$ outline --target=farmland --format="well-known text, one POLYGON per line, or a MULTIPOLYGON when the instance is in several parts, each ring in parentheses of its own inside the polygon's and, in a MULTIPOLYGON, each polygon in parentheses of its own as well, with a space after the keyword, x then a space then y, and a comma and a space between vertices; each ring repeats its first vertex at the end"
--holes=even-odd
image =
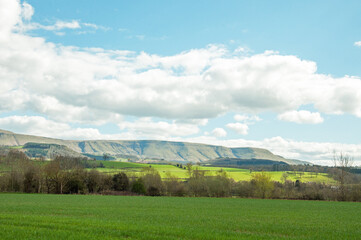
POLYGON ((54 195, 32 194, 0 194, 0 239, 121 239, 125 238, 134 239, 296 239, 358 239, 361 234, 361 212, 360 203, 275 200, 219 198, 186 198, 164 197, 134 197, 83 195, 54 195))
MULTIPOLYGON (((97 162, 103 164, 105 168, 98 168, 97 170, 102 172, 115 173, 121 171, 123 171, 131 175, 137 175, 141 172, 142 168, 151 166, 157 170, 160 174, 162 178, 166 178, 168 173, 180 179, 184 179, 189 177, 188 170, 177 167, 173 165, 166 165, 148 164, 125 162, 108 161, 104 161, 98 160, 97 162)), ((282 181, 282 175, 287 172, 288 176, 288 180, 294 181, 299 180, 303 182, 332 183, 336 182, 326 174, 322 173, 317 174, 309 172, 276 171, 268 172, 274 181, 282 181)), ((236 181, 248 181, 252 179, 252 174, 249 169, 229 168, 214 167, 202 166, 193 166, 194 168, 198 167, 200 171, 201 170, 205 171, 207 175, 215 175, 217 171, 220 171, 221 169, 226 172, 228 176, 236 181)))

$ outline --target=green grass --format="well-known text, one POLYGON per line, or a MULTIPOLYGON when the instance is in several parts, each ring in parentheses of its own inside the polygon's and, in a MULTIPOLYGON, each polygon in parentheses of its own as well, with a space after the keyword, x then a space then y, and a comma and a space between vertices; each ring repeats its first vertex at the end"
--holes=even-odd
POLYGON ((13 149, 22 149, 25 147, 23 146, 11 146, 8 148, 13 149))
MULTIPOLYGON (((102 162, 105 167, 96 169, 102 172, 115 173, 121 171, 134 175, 138 175, 142 169, 142 168, 151 166, 157 170, 160 174, 162 178, 166 178, 168 173, 180 179, 184 179, 189 177, 187 170, 171 165, 147 164, 136 163, 128 162, 104 161, 100 160, 96 162, 102 162)), ((228 176, 236 181, 250 181, 252 178, 252 173, 248 169, 230 168, 213 167, 203 166, 193 166, 205 171, 207 175, 216 175, 216 173, 222 169, 227 172, 228 176)), ((294 181, 299 180, 303 182, 310 182, 329 183, 336 184, 335 180, 327 176, 328 175, 320 172, 317 176, 308 172, 304 172, 300 178, 299 174, 295 174, 290 171, 286 171, 290 177, 287 179, 294 181)), ((281 181, 282 176, 285 171, 280 171, 274 172, 270 171, 269 173, 274 181, 281 181)))
POLYGON ((147 166, 150 166, 146 164, 135 163, 129 162, 110 161, 108 161, 98 160, 95 162, 102 163, 105 167, 106 168, 113 168, 117 169, 126 168, 139 168, 147 166))
POLYGON ((358 239, 361 235, 361 203, 341 202, 292 201, 280 200, 197 198, 157 197, 137 197, 73 195, 9 194, 0 194, 0 239, 147 239, 358 239))

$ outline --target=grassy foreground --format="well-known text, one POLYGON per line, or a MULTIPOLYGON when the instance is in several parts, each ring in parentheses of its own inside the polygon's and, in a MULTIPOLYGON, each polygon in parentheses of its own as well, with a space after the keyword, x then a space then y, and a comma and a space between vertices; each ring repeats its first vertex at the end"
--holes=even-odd
POLYGON ((361 203, 343 202, 331 202, 241 199, 193 198, 161 197, 131 197, 109 196, 70 195, 12 194, 0 194, 0 239, 146 239, 358 239, 361 235, 361 203))

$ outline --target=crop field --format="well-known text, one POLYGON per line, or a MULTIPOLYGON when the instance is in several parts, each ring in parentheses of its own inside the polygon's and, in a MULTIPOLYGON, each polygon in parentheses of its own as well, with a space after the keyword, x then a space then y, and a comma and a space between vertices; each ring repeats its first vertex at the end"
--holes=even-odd
MULTIPOLYGON (((162 178, 167 178, 167 173, 181 179, 184 179, 189 177, 187 170, 171 165, 148 164, 125 162, 107 161, 103 161, 99 160, 96 162, 101 162, 106 168, 97 168, 98 171, 113 173, 123 171, 131 175, 137 175, 141 172, 142 168, 151 166, 157 170, 160 174, 162 178)), ((198 167, 201 171, 202 170, 206 171, 206 175, 215 175, 218 171, 222 170, 226 172, 228 176, 236 181, 249 181, 252 177, 252 173, 247 169, 229 168, 198 166, 195 165, 194 168, 198 167)), ((291 171, 286 171, 289 175, 288 179, 294 181, 299 180, 305 182, 317 182, 334 183, 336 181, 326 175, 328 174, 321 173, 317 174, 308 172, 299 172, 295 173, 291 171)), ((285 173, 285 171, 270 171, 269 173, 274 181, 281 181, 283 173, 285 173)))
POLYGON ((282 200, 198 198, 156 197, 104 196, 96 195, 52 195, 30 194, 0 194, 0 239, 127 239, 293 239, 358 239, 361 235, 361 203, 343 202, 294 201, 282 200))

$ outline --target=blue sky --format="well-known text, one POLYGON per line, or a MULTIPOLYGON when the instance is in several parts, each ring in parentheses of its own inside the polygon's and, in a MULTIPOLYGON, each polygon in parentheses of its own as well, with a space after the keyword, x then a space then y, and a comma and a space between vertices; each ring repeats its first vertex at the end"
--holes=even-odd
POLYGON ((39 1, 28 1, 36 10, 33 20, 46 24, 52 23, 58 19, 69 20, 77 19, 83 22, 91 22, 110 29, 106 32, 98 31, 90 37, 85 34, 80 36, 75 32, 62 37, 47 33, 39 33, 40 36, 44 36, 51 41, 63 44, 85 47, 99 47, 109 49, 121 49, 167 55, 174 54, 194 48, 202 48, 210 43, 224 44, 230 47, 247 46, 255 53, 260 53, 266 50, 276 50, 283 54, 290 54, 317 62, 319 72, 338 76, 349 75, 361 75, 359 64, 361 60, 360 51, 355 50, 353 43, 360 38, 361 30, 356 26, 361 20, 360 11, 361 1, 238 1, 123 1, 72 1, 68 0, 60 1, 56 0, 44 1, 39 1))
POLYGON ((361 1, 127 1, 41 0, 15 1, 0 0, 2 15, 0 46, 0 76, 3 99, 0 105, 0 128, 22 133, 69 139, 159 139, 198 142, 231 146, 244 146, 263 147, 283 156, 325 164, 332 158, 333 150, 348 152, 358 162, 361 155, 360 127, 361 119, 361 33, 361 1))

